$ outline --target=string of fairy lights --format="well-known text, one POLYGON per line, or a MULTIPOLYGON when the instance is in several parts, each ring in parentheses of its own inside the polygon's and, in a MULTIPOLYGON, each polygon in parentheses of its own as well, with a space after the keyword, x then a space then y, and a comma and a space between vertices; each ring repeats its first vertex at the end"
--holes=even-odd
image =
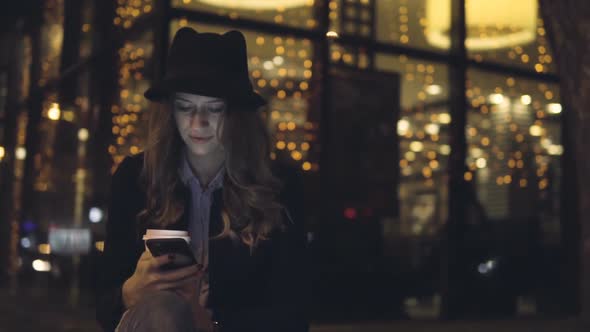
POLYGON ((133 24, 136 20, 144 15, 150 14, 153 10, 153 0, 117 0, 117 7, 115 13, 116 14, 113 20, 114 25, 123 29, 127 29, 131 28, 133 24))

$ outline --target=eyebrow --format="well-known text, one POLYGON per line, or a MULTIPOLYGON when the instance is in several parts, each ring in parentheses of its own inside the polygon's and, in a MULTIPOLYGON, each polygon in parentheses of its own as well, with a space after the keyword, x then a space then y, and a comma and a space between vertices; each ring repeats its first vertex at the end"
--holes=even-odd
MULTIPOLYGON (((194 102, 190 100, 180 96, 176 96, 175 99, 175 101, 179 99, 183 101, 190 102, 188 103, 192 103, 194 102)), ((208 101, 205 101, 205 103, 222 103, 225 101, 221 100, 212 100, 208 101)))

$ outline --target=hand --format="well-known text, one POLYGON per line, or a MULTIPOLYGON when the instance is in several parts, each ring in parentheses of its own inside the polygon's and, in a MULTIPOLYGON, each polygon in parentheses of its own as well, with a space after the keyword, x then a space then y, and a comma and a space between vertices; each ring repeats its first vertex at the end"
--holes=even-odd
POLYGON ((202 276, 200 274, 196 281, 191 281, 183 283, 173 290, 190 303, 192 310, 195 327, 197 331, 210 332, 214 331, 214 325, 210 311, 201 305, 199 299, 202 291, 199 287, 202 276))
POLYGON ((181 288, 186 284, 198 284, 199 279, 203 273, 196 265, 168 271, 159 270, 161 266, 173 261, 175 255, 165 255, 154 257, 148 251, 144 251, 137 263, 136 268, 133 275, 124 282, 122 289, 122 296, 125 307, 129 308, 136 304, 144 295, 152 291, 163 290, 172 290, 181 288))

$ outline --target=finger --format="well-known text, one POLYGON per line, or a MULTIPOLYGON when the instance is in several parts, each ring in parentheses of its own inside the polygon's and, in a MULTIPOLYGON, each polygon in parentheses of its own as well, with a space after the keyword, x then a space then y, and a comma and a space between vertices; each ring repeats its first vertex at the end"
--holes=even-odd
POLYGON ((187 267, 181 268, 169 271, 160 271, 156 272, 157 278, 156 276, 157 281, 162 282, 178 282, 188 278, 195 277, 202 277, 203 272, 195 265, 187 267))
POLYGON ((197 286, 200 279, 192 277, 194 278, 186 278, 186 279, 169 282, 164 281, 160 281, 154 284, 152 287, 157 290, 171 290, 181 294, 197 294, 197 286))
POLYGON ((152 258, 149 263, 150 265, 150 269, 154 270, 154 271, 158 270, 161 266, 170 262, 173 260, 174 255, 162 255, 160 256, 152 257, 152 258))
POLYGON ((152 256, 150 252, 146 250, 145 249, 139 259, 139 261, 146 261, 152 258, 152 256))

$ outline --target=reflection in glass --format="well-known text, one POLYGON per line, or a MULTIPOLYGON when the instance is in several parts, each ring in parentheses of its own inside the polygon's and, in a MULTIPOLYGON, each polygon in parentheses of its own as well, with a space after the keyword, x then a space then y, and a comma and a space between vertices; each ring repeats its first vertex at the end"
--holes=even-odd
POLYGON ((431 25, 437 20, 445 22, 450 21, 450 5, 446 0, 436 4, 440 9, 435 18, 426 17, 432 7, 427 7, 427 0, 331 0, 329 4, 330 12, 329 16, 330 22, 330 29, 341 34, 354 35, 374 39, 381 42, 397 44, 436 51, 441 49, 447 50, 449 45, 434 45, 429 42, 429 36, 434 29, 431 25))
MULTIPOLYGON (((526 68, 540 73, 555 72, 555 67, 546 35, 543 20, 540 18, 538 0, 526 0, 516 1, 504 0, 497 1, 473 0, 466 3, 467 37, 466 45, 469 56, 478 61, 489 61, 526 68)), ((451 1, 437 1, 431 0, 432 4, 438 6, 443 2, 451 1)))
POLYGON ((131 28, 136 21, 140 18, 150 14, 153 12, 154 0, 117 0, 117 7, 115 11, 115 17, 113 20, 113 24, 118 27, 123 27, 121 28, 127 29, 131 28))
POLYGON ((403 261, 401 265, 407 272, 412 290, 407 293, 404 304, 407 314, 413 319, 432 319, 440 316, 440 249, 441 232, 446 221, 448 198, 447 187, 448 157, 450 153, 449 138, 449 126, 451 121, 448 105, 449 88, 448 83, 448 70, 446 65, 411 59, 404 55, 398 56, 378 54, 375 61, 378 70, 398 72, 402 77, 401 94, 401 114, 396 126, 399 139, 399 162, 401 175, 399 183, 399 223, 389 223, 384 231, 384 235, 389 246, 386 250, 394 257, 403 261), (402 251, 408 254, 401 256, 393 254, 402 251))
POLYGON ((172 0, 172 6, 174 7, 213 13, 222 16, 228 16, 233 19, 242 18, 274 23, 276 24, 312 29, 317 26, 317 22, 314 17, 314 0, 232 0, 228 1, 224 0, 172 0))
POLYGON ((142 95, 149 85, 149 76, 146 72, 148 67, 145 63, 150 63, 153 50, 153 33, 147 31, 137 40, 127 40, 118 52, 120 64, 119 75, 119 103, 111 106, 112 118, 112 133, 115 141, 108 148, 108 152, 112 156, 114 163, 111 170, 115 170, 117 166, 127 155, 139 153, 143 146, 144 132, 146 128, 142 123, 146 115, 144 111, 147 106, 147 101, 142 95))
POLYGON ((559 286, 559 263, 560 229, 561 157, 563 150, 561 143, 561 110, 557 86, 515 77, 507 77, 472 70, 468 74, 468 88, 466 93, 470 107, 468 114, 466 132, 468 146, 465 179, 471 188, 481 210, 477 217, 471 216, 467 221, 472 234, 466 237, 467 245, 480 252, 480 263, 491 259, 497 263, 493 269, 474 266, 471 274, 472 292, 483 292, 483 288, 494 291, 480 295, 479 306, 470 306, 475 311, 492 312, 514 308, 510 314, 527 315, 546 312, 557 300, 549 290, 559 286), (503 308, 488 305, 504 301, 503 308))

